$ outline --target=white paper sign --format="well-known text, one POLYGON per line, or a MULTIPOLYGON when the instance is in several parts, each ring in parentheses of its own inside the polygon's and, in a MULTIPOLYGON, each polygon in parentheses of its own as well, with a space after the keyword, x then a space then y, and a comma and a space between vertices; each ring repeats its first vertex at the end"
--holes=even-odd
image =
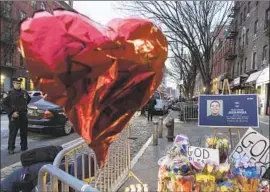
POLYGON ((249 128, 236 147, 232 153, 229 157, 230 158, 230 162, 236 162, 240 160, 245 157, 249 159, 249 163, 253 166, 257 166, 261 171, 261 176, 263 175, 269 166, 269 139, 265 137, 253 129, 249 128))
POLYGON ((187 155, 189 159, 189 161, 196 162, 200 162, 204 164, 208 163, 206 162, 211 162, 217 165, 219 165, 219 151, 218 149, 204 148, 197 147, 191 146, 189 146, 187 155))

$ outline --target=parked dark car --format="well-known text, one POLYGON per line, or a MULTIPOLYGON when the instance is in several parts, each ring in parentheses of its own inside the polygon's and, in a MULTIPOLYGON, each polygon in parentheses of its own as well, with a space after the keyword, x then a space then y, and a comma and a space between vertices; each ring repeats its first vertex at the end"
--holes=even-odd
POLYGON ((38 97, 33 97, 28 105, 28 129, 38 131, 44 132, 48 132, 55 135, 66 135, 70 134, 73 130, 71 122, 69 121, 62 108, 61 107, 50 102, 44 100, 42 96, 36 96, 38 97))

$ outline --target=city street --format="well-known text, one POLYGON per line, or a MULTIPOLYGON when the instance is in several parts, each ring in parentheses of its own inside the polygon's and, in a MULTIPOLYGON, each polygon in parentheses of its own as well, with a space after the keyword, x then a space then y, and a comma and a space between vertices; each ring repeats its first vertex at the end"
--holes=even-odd
MULTIPOLYGON (((13 155, 9 155, 7 151, 8 135, 9 131, 8 130, 8 120, 6 115, 2 113, 1 118, 1 168, 8 166, 17 162, 20 160, 20 141, 19 132, 16 141, 16 145, 15 154, 13 155)), ((66 143, 75 139, 79 137, 76 133, 73 133, 67 136, 56 137, 51 135, 38 133, 29 132, 28 135, 28 143, 29 149, 49 145, 60 145, 66 143)), ((260 120, 260 128, 257 130, 265 136, 269 138, 269 119, 266 117, 261 117, 260 120)), ((211 129, 209 128, 198 128, 197 126, 197 122, 194 122, 194 121, 187 124, 193 124, 195 129, 204 129, 197 132, 196 130, 196 134, 199 133, 201 137, 204 137, 207 133, 211 133, 211 129)), ((169 116, 174 118, 176 123, 180 122, 178 118, 178 112, 174 111, 170 111, 169 115, 164 117, 165 122, 169 116)), ((185 127, 185 123, 181 123, 180 127, 185 127)), ((244 128, 241 132, 242 135, 245 131, 245 129, 244 128)), ((224 129, 222 132, 226 131, 228 129, 224 129)), ((144 121, 147 122, 147 120, 144 121)), ((138 122, 135 123, 138 124, 138 122)))
MULTIPOLYGON (((1 118, 1 168, 8 166, 17 162, 20 160, 20 141, 19 132, 16 141, 16 147, 14 155, 9 155, 7 151, 8 135, 9 131, 8 130, 8 120, 6 115, 2 113, 1 118)), ((38 133, 28 132, 28 143, 29 149, 49 145, 61 145, 68 142, 73 140, 79 137, 75 132, 67 136, 56 137, 51 135, 38 133)), ((269 138, 269 118, 265 117, 260 117, 260 128, 257 130, 265 136, 269 138)), ((211 133, 211 128, 201 128, 197 127, 197 122, 192 122, 188 123, 189 125, 193 124, 194 128, 199 131, 195 131, 197 136, 199 132, 199 137, 203 137, 207 134, 211 133)), ((168 117, 172 117, 175 119, 175 123, 180 123, 178 116, 178 112, 174 111, 170 111, 169 115, 164 117, 164 120, 167 121, 168 117)), ((185 127, 185 125, 182 121, 180 127, 185 127)), ((242 135, 245 131, 245 128, 241 132, 242 135)), ((140 123, 147 123, 147 120, 146 120, 140 123)), ((220 130, 223 132, 227 130, 227 129, 220 130)), ((135 122, 137 128, 137 124, 140 122, 135 122)), ((145 133, 146 136, 149 133, 145 133)), ((156 119, 158 118, 153 118, 156 119)))
MULTIPOLYGON (((148 139, 152 133, 151 125, 152 127, 152 122, 148 122, 146 116, 140 116, 132 120, 131 125, 132 127, 131 131, 132 137, 136 139, 131 143, 131 156, 134 157, 140 149, 141 147, 148 139), (146 130, 145 127, 149 127, 146 130)), ((18 162, 20 161, 20 137, 18 132, 16 140, 16 147, 14 155, 9 155, 7 150, 8 138, 9 131, 8 130, 8 120, 7 115, 3 114, 1 116, 1 168, 3 168, 18 162)), ((55 137, 51 135, 38 133, 28 132, 28 145, 29 149, 50 145, 61 145, 79 138, 79 137, 75 132, 67 136, 55 137)), ((158 122, 158 116, 154 116, 153 120, 158 122)), ((165 120, 168 114, 167 113, 164 117, 165 120)))
MULTIPOLYGON (((20 153, 21 155, 20 148, 20 139, 19 132, 16 139, 16 145, 15 154, 11 155, 9 155, 7 150, 8 142, 8 136, 9 132, 8 127, 8 120, 7 115, 3 114, 1 116, 1 168, 8 166, 17 162, 20 161, 20 153)), ((29 149, 45 146, 50 145, 61 145, 68 142, 73 140, 79 137, 76 133, 73 133, 67 136, 55 137, 51 135, 36 133, 29 132, 28 135, 28 145, 29 149)))

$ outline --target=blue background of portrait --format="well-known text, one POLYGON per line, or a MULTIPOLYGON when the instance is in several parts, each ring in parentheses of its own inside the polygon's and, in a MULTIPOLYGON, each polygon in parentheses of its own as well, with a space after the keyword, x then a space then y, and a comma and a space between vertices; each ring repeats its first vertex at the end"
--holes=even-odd
POLYGON ((253 94, 248 94, 244 95, 201 95, 199 98, 199 113, 198 118, 199 116, 198 125, 201 126, 224 127, 259 127, 258 118, 258 102, 257 95, 253 94), (223 100, 223 116, 222 121, 216 121, 214 122, 207 119, 207 100, 223 100), (248 114, 244 114, 237 117, 236 115, 229 114, 229 111, 233 110, 237 110, 238 109, 243 109, 248 114), (235 107, 238 106, 234 103, 239 101, 239 107, 235 107))

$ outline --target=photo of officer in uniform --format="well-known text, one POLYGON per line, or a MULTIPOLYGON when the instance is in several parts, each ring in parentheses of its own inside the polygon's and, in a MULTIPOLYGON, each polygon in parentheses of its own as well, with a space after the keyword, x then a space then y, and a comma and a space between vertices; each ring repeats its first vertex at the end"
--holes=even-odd
POLYGON ((9 122, 9 130, 8 149, 8 153, 10 154, 14 154, 15 144, 16 137, 19 129, 20 129, 21 149, 21 151, 24 151, 28 149, 27 138, 28 125, 27 112, 27 106, 31 99, 27 91, 21 89, 22 78, 14 78, 12 79, 13 85, 13 89, 9 91, 8 95, 4 98, 3 103, 3 107, 8 116, 9 122))
POLYGON ((210 103, 208 107, 207 105, 208 110, 207 117, 208 121, 218 121, 222 122, 224 119, 223 114, 223 110, 222 112, 223 107, 222 104, 224 104, 220 101, 214 100, 212 100, 207 102, 208 103, 210 103))

